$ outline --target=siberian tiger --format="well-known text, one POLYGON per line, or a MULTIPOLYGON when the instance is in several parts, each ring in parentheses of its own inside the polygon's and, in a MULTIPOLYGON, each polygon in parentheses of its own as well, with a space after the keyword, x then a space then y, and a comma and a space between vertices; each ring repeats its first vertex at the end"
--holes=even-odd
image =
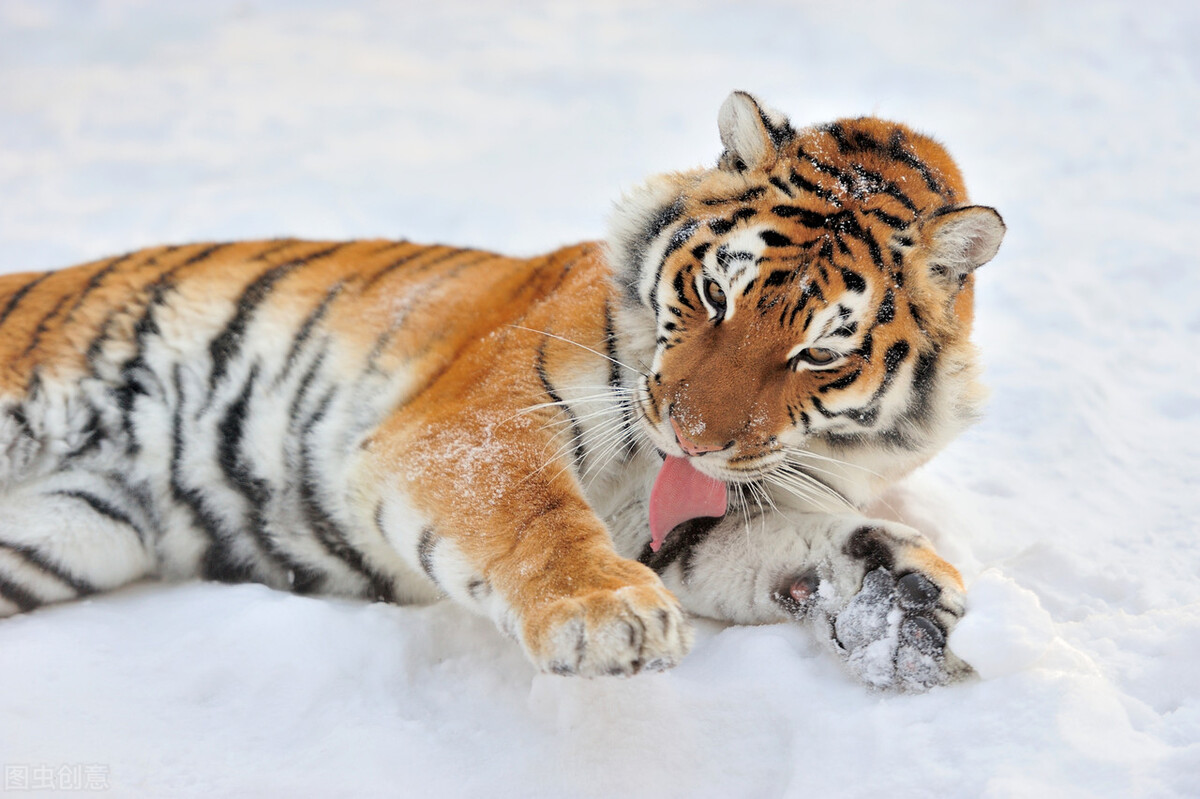
POLYGON ((407 603, 449 598, 496 621, 543 671, 591 676, 665 669, 682 659, 693 640, 685 611, 738 623, 808 620, 859 677, 872 685, 921 689, 970 671, 946 646, 947 632, 964 611, 960 575, 912 528, 861 514, 872 497, 926 460, 976 417, 982 396, 971 342, 973 271, 996 254, 1005 226, 992 208, 969 205, 960 172, 940 145, 900 124, 864 117, 800 130, 746 93, 734 92, 718 112, 723 151, 715 167, 655 177, 618 203, 607 244, 583 243, 530 259, 403 241, 270 241, 154 247, 50 273, 6 275, 0 285, 0 617, 156 576, 259 582, 285 590, 407 603))

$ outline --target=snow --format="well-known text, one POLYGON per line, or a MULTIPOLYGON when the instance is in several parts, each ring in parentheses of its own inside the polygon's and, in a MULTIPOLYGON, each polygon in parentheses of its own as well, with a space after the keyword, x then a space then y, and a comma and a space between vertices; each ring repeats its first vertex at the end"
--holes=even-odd
POLYGON ((873 3, 861 8, 821 2, 507 3, 232 2, 182 3, 7 0, 0 4, 0 270, 50 268, 158 242, 274 236, 401 236, 529 254, 601 234, 611 200, 651 173, 713 162, 719 150, 715 114, 731 88, 751 90, 801 124, 868 112, 907 121, 948 143, 977 201, 998 207, 1009 228, 998 258, 979 272, 977 336, 994 392, 987 417, 879 506, 931 535, 967 577, 970 611, 950 643, 977 666, 979 677, 918 696, 864 689, 801 626, 728 627, 701 620, 694 652, 670 674, 590 682, 537 675, 500 632, 447 604, 412 608, 302 598, 255 586, 149 585, 0 622, 0 755, 5 780, 44 766, 98 766, 114 796, 864 796, 1107 797, 1200 795, 1200 298, 1200 263, 1194 233, 1200 210, 1200 8, 1192 3, 873 3))

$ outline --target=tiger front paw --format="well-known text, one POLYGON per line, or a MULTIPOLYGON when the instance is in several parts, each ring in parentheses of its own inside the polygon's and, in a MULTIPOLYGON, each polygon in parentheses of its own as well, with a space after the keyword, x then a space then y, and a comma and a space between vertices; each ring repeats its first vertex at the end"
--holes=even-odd
POLYGON ((961 614, 961 603, 942 601, 943 589, 920 572, 911 572, 898 577, 884 568, 877 568, 865 576, 861 590, 830 619, 833 641, 843 654, 851 671, 871 686, 912 691, 923 691, 969 673, 970 668, 947 648, 947 634, 961 614))
POLYGON ((923 537, 878 527, 862 527, 849 537, 843 552, 849 558, 836 575, 822 580, 815 569, 790 579, 775 597, 792 614, 816 619, 853 674, 875 688, 923 691, 970 674, 972 668, 947 648, 947 636, 964 613, 964 591, 958 571, 936 555, 923 537), (847 589, 846 572, 862 576, 855 587, 847 589))
POLYGON ((529 616, 524 623, 524 642, 529 657, 542 671, 561 675, 600 676, 627 676, 643 671, 661 671, 675 666, 689 650, 692 642, 692 630, 677 600, 664 587, 650 585, 598 590, 555 600, 529 616))

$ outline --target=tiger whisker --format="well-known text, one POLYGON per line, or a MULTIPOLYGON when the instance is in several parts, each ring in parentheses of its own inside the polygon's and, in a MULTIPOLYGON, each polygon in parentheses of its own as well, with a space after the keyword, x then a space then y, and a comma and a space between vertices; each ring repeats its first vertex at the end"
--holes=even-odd
POLYGON ((882 479, 882 475, 864 466, 817 453, 804 449, 796 447, 785 447, 784 452, 789 457, 795 456, 832 463, 837 465, 860 470, 872 476, 877 477, 882 479))
POLYGON ((535 329, 519 325, 509 324, 508 326, 512 328, 541 334, 578 347, 601 357, 636 374, 647 376, 646 372, 641 371, 610 356, 578 342, 572 340, 547 331, 535 329))
POLYGON ((828 509, 828 505, 825 502, 825 497, 807 490, 803 487, 772 480, 772 484, 789 493, 812 504, 817 507, 823 509, 828 509))
MULTIPOLYGON (((533 474, 540 472, 550 464, 559 459, 590 435, 587 431, 581 429, 558 448, 533 474)), ((621 431, 625 425, 623 416, 601 424, 597 430, 592 431, 592 435, 603 437, 614 431, 621 431)))
POLYGON ((774 474, 781 480, 804 485, 826 496, 849 505, 851 504, 842 494, 809 473, 793 468, 782 467, 774 474))
POLYGON ((599 451, 596 456, 596 461, 580 478, 588 481, 585 486, 590 487, 596 478, 600 476, 620 451, 623 446, 632 439, 622 418, 622 424, 615 428, 614 432, 608 434, 608 439, 602 446, 598 445, 599 451))
POLYGON ((783 488, 794 494, 815 502, 820 505, 828 507, 822 500, 829 500, 836 504, 839 509, 855 510, 854 505, 848 499, 831 487, 807 473, 782 468, 766 475, 766 479, 772 484, 783 488))
MULTIPOLYGON (((599 387, 595 386, 581 386, 581 388, 603 388, 600 392, 576 398, 548 401, 535 404, 522 409, 501 421, 500 425, 506 424, 517 418, 549 408, 561 408, 569 411, 571 403, 589 403, 604 402, 614 406, 611 410, 623 409, 632 400, 630 388, 623 386, 618 387, 610 386, 599 387)), ((547 425, 557 422, 562 423, 569 422, 569 419, 553 420, 547 420, 547 425)), ((606 412, 610 409, 600 409, 606 412)))

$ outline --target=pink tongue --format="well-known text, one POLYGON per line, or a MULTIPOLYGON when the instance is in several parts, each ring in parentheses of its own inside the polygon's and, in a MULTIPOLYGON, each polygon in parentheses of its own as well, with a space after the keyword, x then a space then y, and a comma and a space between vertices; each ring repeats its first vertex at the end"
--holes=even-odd
POLYGON ((652 535, 651 550, 657 552, 670 531, 683 522, 700 517, 722 517, 727 509, 726 487, 723 482, 703 474, 691 466, 687 459, 667 455, 650 494, 649 521, 652 535))

